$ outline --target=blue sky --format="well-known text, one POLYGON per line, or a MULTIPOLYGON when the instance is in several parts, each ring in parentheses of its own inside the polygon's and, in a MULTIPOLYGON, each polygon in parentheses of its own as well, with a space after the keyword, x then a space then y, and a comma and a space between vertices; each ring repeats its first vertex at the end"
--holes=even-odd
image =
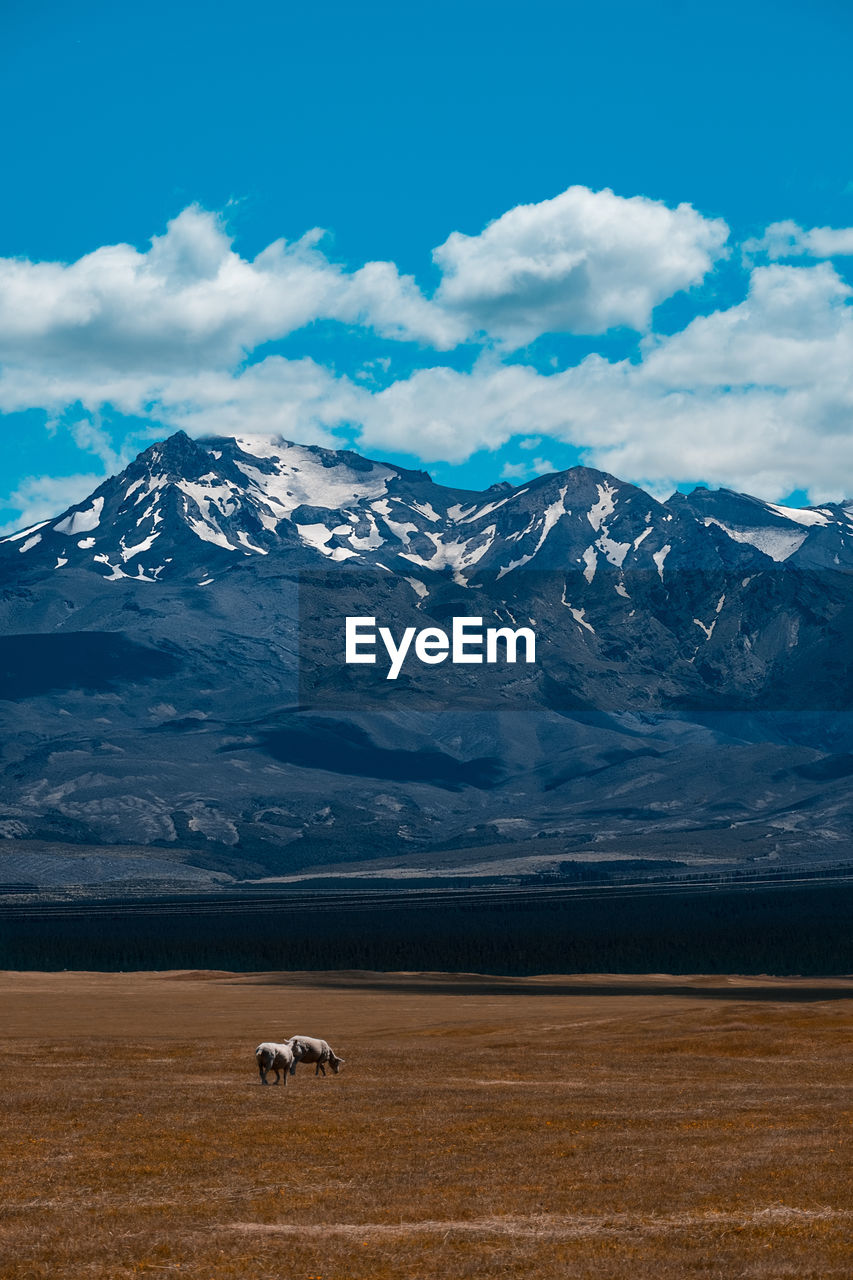
POLYGON ((151 440, 170 431, 271 431, 427 466, 437 480, 475 487, 585 460, 661 492, 701 482, 817 501, 853 494, 853 327, 849 293, 853 260, 853 125, 848 63, 853 15, 843 0, 796 3, 530 3, 190 4, 7 3, 0 18, 4 198, 0 208, 0 526, 11 527, 62 509, 151 440))

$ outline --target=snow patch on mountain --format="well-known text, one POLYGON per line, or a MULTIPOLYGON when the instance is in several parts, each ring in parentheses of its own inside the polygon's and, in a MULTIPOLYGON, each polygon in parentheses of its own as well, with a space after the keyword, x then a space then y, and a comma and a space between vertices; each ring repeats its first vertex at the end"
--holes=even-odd
POLYGON ((472 512, 476 510, 476 503, 468 507, 464 507, 460 504, 455 504, 447 508, 447 518, 458 524, 472 512))
POLYGON ((606 535, 602 535, 595 544, 610 564, 621 568, 626 555, 631 546, 630 542, 623 543, 615 541, 606 535))
POLYGON ((818 510, 806 508, 802 509, 788 507, 775 504, 767 503, 767 508, 784 518, 805 526, 825 525, 830 523, 830 514, 818 510))
POLYGON ((29 526, 25 529, 17 532, 7 537, 0 539, 0 543, 12 543, 24 538, 38 530, 43 528, 50 521, 42 521, 42 522, 29 526))
POLYGON ((466 585, 467 581, 463 571, 471 568, 482 559, 494 542, 496 527, 492 525, 480 533, 468 539, 442 541, 438 535, 425 530, 425 536, 431 540, 435 548, 434 554, 429 559, 412 552, 401 552, 401 557, 432 571, 439 571, 449 568, 452 572, 454 580, 460 585, 466 585))
POLYGON ((109 557, 106 553, 101 553, 93 557, 94 562, 102 564, 110 570, 110 576, 106 578, 106 581, 114 581, 132 576, 125 573, 119 565, 114 565, 110 562, 109 557))
MULTIPOLYGON (((141 482, 144 486, 139 493, 133 505, 137 506, 147 498, 158 500, 160 495, 159 491, 163 489, 170 483, 168 478, 165 474, 152 475, 146 478, 144 476, 141 482)), ((132 485, 128 491, 127 496, 136 489, 137 485, 132 485)))
POLYGON ((104 498, 100 496, 93 499, 92 506, 81 511, 76 511, 54 524, 54 530, 59 533, 75 534, 90 531, 98 527, 104 504, 104 498))
POLYGON ((342 536, 349 532, 348 526, 338 526, 333 529, 329 529, 321 523, 313 524, 296 524, 297 531, 304 542, 327 556, 332 555, 332 549, 326 546, 333 536, 342 536))
POLYGON ((616 489, 608 483, 597 484, 598 500, 587 514, 587 519, 594 530, 599 531, 605 519, 615 511, 616 489))
MULTIPOLYGON (((487 504, 481 508, 471 508, 454 518, 458 524, 470 523, 483 518, 504 506, 509 502, 518 499, 526 493, 528 489, 523 489, 514 492, 499 500, 487 504)), ((449 516, 452 510, 461 510, 461 508, 453 508, 447 512, 449 516)))
POLYGON ((738 528, 712 517, 706 517, 704 521, 706 527, 713 524, 723 530, 732 540, 742 544, 749 544, 778 563, 785 561, 802 546, 807 536, 805 531, 791 531, 776 527, 766 527, 738 528))
POLYGON ((162 520, 162 512, 158 509, 159 497, 156 493, 151 504, 135 522, 137 527, 146 521, 150 519, 155 526, 162 520))
POLYGON ((334 510, 344 509, 352 503, 381 498, 387 491, 389 481, 397 474, 393 468, 374 462, 366 470, 356 470, 341 460, 330 466, 324 464, 322 453, 307 447, 255 436, 243 436, 235 438, 241 453, 267 463, 267 467, 255 467, 243 457, 235 457, 234 464, 248 479, 254 496, 267 502, 284 517, 302 504, 334 510))
POLYGON ((386 516, 384 518, 386 527, 399 541, 408 546, 410 542, 409 534, 418 532, 417 525, 412 523, 395 521, 386 516))
POLYGON ((185 516, 187 522, 192 531, 202 540, 230 551, 235 551, 236 549, 222 532, 217 525, 195 518, 187 512, 185 516))
POLYGON ((239 530, 237 533, 238 540, 245 549, 254 553, 264 555, 268 554, 267 549, 256 546, 250 541, 249 536, 245 531, 239 530))
POLYGON ((665 544, 661 549, 653 554, 652 558, 657 568, 658 574, 663 581, 664 563, 672 548, 670 544, 665 544))
POLYGON ((413 509, 426 518, 437 523, 440 521, 440 517, 429 502, 418 502, 413 500, 410 505, 413 509))
POLYGON ((194 500, 206 519, 210 519, 210 507, 215 505, 218 515, 228 517, 236 510, 237 502, 235 495, 236 488, 232 482, 224 481, 213 473, 202 477, 196 482, 181 480, 177 482, 177 487, 194 500))
MULTIPOLYGON (((381 536, 374 516, 371 511, 366 511, 365 517, 369 526, 369 532, 364 536, 356 534, 355 530, 350 531, 348 539, 350 545, 358 551, 364 551, 375 550, 384 545, 386 540, 381 536)), ((356 521, 357 517, 351 514, 350 519, 356 521)))
POLYGON ((595 635, 595 629, 585 618, 586 611, 585 608, 576 609, 566 598, 566 589, 564 584, 561 597, 561 602, 571 613, 575 621, 582 627, 591 633, 595 635))
POLYGON ((499 580, 507 574, 530 562, 543 546, 550 533, 562 516, 568 514, 565 505, 565 500, 568 486, 564 486, 560 491, 557 499, 546 507, 540 522, 534 521, 534 525, 540 523, 540 531, 538 540, 532 551, 511 562, 500 570, 497 576, 499 580))
POLYGON ((142 553, 150 548, 154 541, 160 535, 155 531, 138 544, 128 547, 125 545, 123 537, 120 541, 121 555, 122 561, 126 563, 131 558, 142 553))

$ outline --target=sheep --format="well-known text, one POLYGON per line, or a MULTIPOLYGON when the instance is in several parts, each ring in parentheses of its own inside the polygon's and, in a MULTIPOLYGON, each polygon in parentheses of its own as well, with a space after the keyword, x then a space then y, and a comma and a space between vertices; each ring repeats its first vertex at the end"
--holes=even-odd
POLYGON ((344 1063, 343 1059, 338 1057, 325 1040, 304 1036, 293 1036, 287 1042, 292 1054, 292 1063, 290 1067, 290 1074, 294 1075, 297 1062, 316 1063, 315 1076, 321 1073, 325 1076, 325 1064, 329 1064, 336 1075, 344 1063))
POLYGON ((288 1067, 292 1073, 294 1062, 293 1052, 289 1044, 282 1044, 271 1042, 263 1042, 256 1049, 255 1056, 259 1071, 261 1084, 266 1086, 269 1082, 266 1077, 268 1071, 273 1070, 276 1076, 275 1085, 280 1084, 280 1076, 283 1071, 285 1087, 287 1083, 288 1067))

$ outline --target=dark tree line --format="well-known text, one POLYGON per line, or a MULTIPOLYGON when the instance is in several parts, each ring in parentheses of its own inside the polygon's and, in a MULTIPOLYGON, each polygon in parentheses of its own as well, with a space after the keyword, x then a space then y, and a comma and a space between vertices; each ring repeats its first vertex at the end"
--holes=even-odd
POLYGON ((107 970, 213 968, 241 971, 288 969, 448 970, 510 975, 541 973, 640 972, 833 975, 853 973, 853 885, 810 885, 784 889, 722 890, 633 897, 604 895, 588 899, 549 898, 545 891, 527 900, 466 900, 442 895, 410 902, 404 894, 378 905, 317 895, 295 906, 293 900, 220 904, 212 900, 192 903, 111 903, 89 913, 83 904, 43 911, 10 907, 0 912, 0 969, 107 970))

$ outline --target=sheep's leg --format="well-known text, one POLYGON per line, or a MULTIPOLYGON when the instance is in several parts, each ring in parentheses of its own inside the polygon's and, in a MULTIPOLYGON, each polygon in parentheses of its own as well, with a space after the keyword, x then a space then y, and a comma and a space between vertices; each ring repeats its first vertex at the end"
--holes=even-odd
POLYGON ((276 1078, 274 1083, 276 1086, 280 1084, 280 1073, 278 1067, 274 1066, 272 1068, 275 1072, 276 1078))
POLYGON ((322 1062, 318 1061, 315 1071, 315 1076, 321 1073, 325 1078, 325 1068, 322 1062))
POLYGON ((258 1066, 260 1077, 260 1081, 262 1085, 266 1085, 268 1083, 266 1079, 266 1070, 261 1062, 259 1060, 258 1066))

